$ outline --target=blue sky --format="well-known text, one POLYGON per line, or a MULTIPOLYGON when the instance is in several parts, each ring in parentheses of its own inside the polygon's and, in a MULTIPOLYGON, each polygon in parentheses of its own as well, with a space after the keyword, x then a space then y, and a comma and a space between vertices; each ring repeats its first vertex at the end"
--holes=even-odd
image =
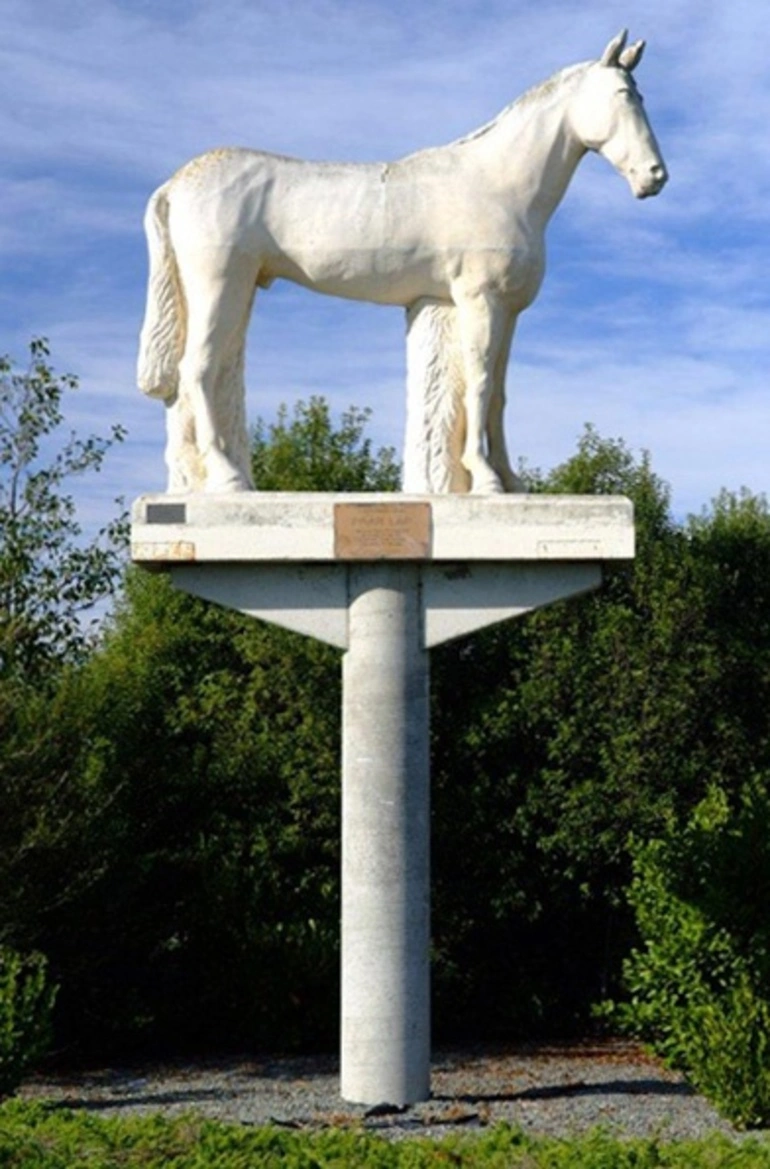
MULTIPOLYGON (((769 483, 770 259, 770 90, 764 10, 755 0, 579 0, 420 0, 15 0, 0 0, 0 151, 0 351, 22 357, 31 335, 48 335, 56 368, 79 374, 82 389, 70 404, 69 421, 81 430, 103 432, 115 421, 128 427, 129 439, 79 494, 87 522, 110 519, 114 498, 163 489, 163 407, 142 397, 135 386, 136 345, 144 306, 146 265, 142 218, 147 197, 185 160, 216 145, 244 145, 317 159, 383 160, 451 140, 487 121, 528 87, 573 62, 596 57, 621 26, 649 42, 637 78, 672 177, 660 197, 639 202, 603 159, 587 157, 549 229, 547 275, 541 295, 521 319, 509 366, 507 430, 512 457, 546 468, 570 455, 585 422, 652 454, 655 469, 671 484, 676 514, 698 511, 723 487, 767 491, 769 483)), ((321 392, 338 412, 352 404, 372 407, 374 441, 401 447, 404 407, 404 331, 401 311, 336 301, 278 283, 258 300, 251 327, 247 368, 249 417, 273 418, 279 403, 321 392)))

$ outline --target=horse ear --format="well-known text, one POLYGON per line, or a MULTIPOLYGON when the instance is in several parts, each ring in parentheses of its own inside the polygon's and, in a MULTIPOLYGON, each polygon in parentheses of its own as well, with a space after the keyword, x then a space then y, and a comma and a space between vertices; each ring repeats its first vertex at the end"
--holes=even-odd
POLYGON ((607 46, 604 51, 600 60, 601 65, 610 67, 618 64, 620 54, 626 43, 628 33, 627 29, 623 29, 607 46))
POLYGON ((636 67, 641 59, 645 48, 645 40, 640 40, 627 48, 619 55, 618 64, 629 72, 633 71, 636 67))

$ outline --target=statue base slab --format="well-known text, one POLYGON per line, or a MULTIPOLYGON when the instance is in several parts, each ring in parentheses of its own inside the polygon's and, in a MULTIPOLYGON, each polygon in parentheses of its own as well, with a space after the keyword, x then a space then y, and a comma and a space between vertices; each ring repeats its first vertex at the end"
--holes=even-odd
POLYGON ((429 561, 466 560, 572 561, 632 558, 635 543, 631 502, 621 497, 550 495, 407 495, 388 493, 272 493, 248 492, 225 495, 146 495, 133 505, 132 558, 141 563, 232 561, 274 561, 333 562, 341 560, 399 559, 429 561))

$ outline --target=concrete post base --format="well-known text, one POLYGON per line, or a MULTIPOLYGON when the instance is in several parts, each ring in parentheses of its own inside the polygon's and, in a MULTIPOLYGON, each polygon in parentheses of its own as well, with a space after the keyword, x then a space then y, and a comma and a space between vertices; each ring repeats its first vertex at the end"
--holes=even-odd
POLYGON ((187 592, 329 642, 343 650, 343 771, 341 1086, 343 1098, 359 1103, 404 1105, 430 1096, 429 909, 429 749, 428 648, 482 627, 599 586, 602 562, 633 558, 633 520, 630 502, 614 497, 318 495, 244 493, 232 496, 144 496, 133 506, 132 553, 135 562, 170 571, 175 585, 187 592))

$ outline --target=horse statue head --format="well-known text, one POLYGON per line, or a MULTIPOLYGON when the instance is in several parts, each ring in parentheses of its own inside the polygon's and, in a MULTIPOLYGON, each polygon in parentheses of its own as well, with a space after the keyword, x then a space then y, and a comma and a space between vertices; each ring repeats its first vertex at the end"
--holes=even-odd
POLYGON ((607 46, 600 59, 586 69, 571 106, 570 113, 573 130, 585 147, 603 155, 628 182, 634 195, 639 198, 656 195, 666 183, 668 176, 658 145, 647 118, 639 91, 632 74, 643 53, 645 42, 641 40, 626 48, 627 30, 622 30, 607 46))

